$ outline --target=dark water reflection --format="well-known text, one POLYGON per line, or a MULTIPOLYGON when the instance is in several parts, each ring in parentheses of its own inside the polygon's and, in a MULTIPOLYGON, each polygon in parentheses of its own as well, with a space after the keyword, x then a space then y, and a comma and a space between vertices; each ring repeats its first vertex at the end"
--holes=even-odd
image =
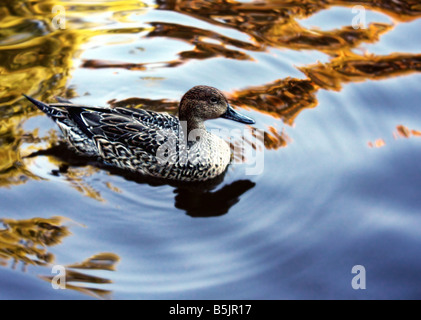
MULTIPOLYGON (((150 4, 135 0, 89 3, 83 1, 59 2, 66 9, 66 29, 56 30, 52 24, 54 1, 19 1, 0 4, 0 191, 2 228, 0 232, 0 298, 171 298, 239 299, 320 298, 420 298, 420 215, 420 149, 421 51, 419 36, 421 9, 418 1, 267 1, 251 2, 159 1, 150 4), (246 164, 233 163, 219 179, 202 184, 171 184, 103 166, 94 160, 75 156, 61 144, 54 124, 21 97, 22 92, 50 102, 58 95, 88 105, 128 106, 176 113, 178 99, 186 90, 200 83, 222 88, 232 103, 257 120, 255 128, 265 131, 262 147, 249 140, 245 147, 264 151, 264 171, 258 175, 247 175, 246 164), (365 265, 367 272, 367 291, 352 290, 352 266, 365 265), (54 290, 52 268, 62 264, 67 272, 66 290, 54 290), (354 5, 363 5, 367 13, 366 28, 353 29, 354 5), (334 29, 317 16, 321 15, 340 24, 334 29)), ((238 129, 237 125, 220 120, 207 123, 209 128, 238 129)))

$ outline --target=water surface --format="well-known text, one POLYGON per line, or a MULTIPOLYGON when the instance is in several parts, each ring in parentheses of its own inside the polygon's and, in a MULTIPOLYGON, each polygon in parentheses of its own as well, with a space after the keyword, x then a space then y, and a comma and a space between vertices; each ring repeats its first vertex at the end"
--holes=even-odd
MULTIPOLYGON (((421 297, 421 215, 421 108, 421 43, 419 39, 421 8, 417 1, 326 1, 254 2, 150 1, 21 1, 0 5, 0 191, 2 227, 0 231, 0 298, 5 299, 335 299, 417 299, 421 297), (23 98, 22 93, 50 102, 58 95, 86 105, 123 105, 176 113, 177 102, 185 91, 198 84, 212 85, 224 91, 234 106, 257 122, 254 128, 265 131, 263 145, 246 144, 246 148, 263 150, 265 167, 260 175, 247 175, 247 164, 233 163, 222 178, 210 185, 181 186, 160 183, 92 163, 69 152, 59 143, 60 137, 55 124, 23 98), (52 289, 53 267, 59 265, 67 267, 67 290, 52 289), (355 264, 365 266, 367 290, 354 290, 351 284, 355 264), (365 7, 366 23, 357 30, 352 27, 355 5, 365 7), (54 5, 65 7, 65 29, 55 29, 54 5)), ((209 129, 245 129, 240 125, 220 119, 206 123, 209 129)))

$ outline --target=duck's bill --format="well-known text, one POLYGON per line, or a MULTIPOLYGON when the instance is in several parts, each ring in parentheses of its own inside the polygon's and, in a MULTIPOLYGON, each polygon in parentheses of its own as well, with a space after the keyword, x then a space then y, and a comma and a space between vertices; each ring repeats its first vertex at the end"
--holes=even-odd
POLYGON ((239 113, 236 111, 229 105, 227 111, 222 115, 220 116, 223 118, 235 121, 246 124, 255 124, 255 121, 252 119, 239 113))

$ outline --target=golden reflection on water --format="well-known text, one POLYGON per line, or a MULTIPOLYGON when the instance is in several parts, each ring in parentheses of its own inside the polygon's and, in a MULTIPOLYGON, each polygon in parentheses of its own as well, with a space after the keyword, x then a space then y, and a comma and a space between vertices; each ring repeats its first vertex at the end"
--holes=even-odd
POLYGON ((8 260, 13 260, 13 266, 22 261, 24 266, 29 264, 40 265, 46 265, 50 263, 54 260, 54 255, 48 252, 46 248, 61 243, 62 239, 69 235, 70 233, 67 227, 62 225, 63 218, 59 217, 54 217, 49 219, 37 218, 26 220, 2 219, 1 221, 6 228, 0 230, 0 257, 2 265, 6 265, 8 260))
MULTIPOLYGON (((112 11, 116 14, 123 11, 138 10, 144 8, 143 3, 137 0, 130 1, 108 1, 103 3, 87 4, 82 1, 39 1, 35 2, 23 1, 11 1, 0 3, 0 18, 2 26, 0 33, 0 186, 7 186, 25 183, 29 179, 40 179, 25 168, 31 160, 23 159, 22 153, 28 154, 30 150, 22 150, 22 144, 34 142, 40 139, 36 132, 25 132, 21 126, 28 118, 40 113, 31 106, 22 100, 22 93, 35 96, 48 101, 54 96, 73 97, 75 94, 71 88, 66 88, 66 84, 73 66, 73 60, 81 44, 87 41, 92 36, 113 31, 106 30, 102 32, 91 28, 102 26, 104 22, 82 22, 81 19, 89 14, 112 11), (52 9, 55 5, 63 5, 66 9, 67 27, 63 30, 57 30, 51 25, 55 15, 52 9)), ((89 196, 100 198, 94 191, 87 189, 83 192, 89 196)), ((51 145, 57 141, 52 135, 46 142, 51 145)), ((75 187, 83 189, 75 178, 75 187)))
MULTIPOLYGON (((112 292, 111 290, 104 289, 96 287, 88 287, 87 285, 109 284, 114 283, 109 279, 77 271, 73 269, 89 270, 93 270, 116 271, 116 266, 120 259, 116 254, 110 253, 99 253, 81 262, 65 266, 65 275, 66 275, 64 283, 59 283, 59 285, 66 289, 74 290, 79 292, 96 298, 107 299, 111 298, 112 292)), ((46 281, 54 283, 55 279, 55 275, 47 276, 42 275, 40 278, 46 281)))
MULTIPOLYGON (((50 218, 34 218, 25 220, 1 219, 4 227, 0 231, 0 265, 4 267, 10 266, 15 269, 20 263, 24 272, 28 265, 34 265, 46 267, 46 271, 50 269, 55 265, 58 265, 54 254, 50 252, 49 248, 61 244, 71 233, 65 223, 68 219, 61 217, 54 217, 50 218)), ((79 263, 75 263, 64 267, 66 271, 65 278, 65 285, 66 289, 75 290, 99 298, 108 298, 112 291, 94 287, 80 286, 79 282, 90 284, 100 284, 113 283, 108 279, 90 274, 85 274, 75 270, 81 269, 115 271, 116 265, 119 261, 119 257, 112 253, 99 253, 79 263)), ((41 278, 48 281, 53 281, 55 276, 50 276, 40 275, 41 278)))

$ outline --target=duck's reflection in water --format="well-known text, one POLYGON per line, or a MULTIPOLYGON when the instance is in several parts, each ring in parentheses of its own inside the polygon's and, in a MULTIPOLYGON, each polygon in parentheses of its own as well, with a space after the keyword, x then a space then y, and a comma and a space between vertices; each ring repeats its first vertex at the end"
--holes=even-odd
POLYGON ((220 216, 228 213, 229 209, 239 201, 241 196, 254 187, 255 183, 248 180, 238 180, 222 187, 221 189, 214 191, 206 189, 197 188, 179 187, 175 190, 176 195, 175 200, 175 206, 179 209, 185 210, 188 215, 194 217, 209 217, 220 216))
POLYGON ((42 156, 52 156, 62 161, 58 170, 54 170, 52 174, 65 176, 71 166, 82 166, 91 165, 105 170, 111 174, 120 176, 129 181, 133 181, 140 184, 148 184, 152 186, 170 185, 174 188, 175 200, 175 207, 185 211, 188 216, 195 217, 214 217, 221 216, 229 212, 230 208, 239 202, 241 196, 254 187, 255 183, 249 180, 238 180, 226 185, 219 189, 216 188, 223 183, 225 174, 223 174, 211 180, 200 182, 178 182, 146 176, 117 168, 105 165, 94 158, 89 158, 78 155, 69 150, 65 143, 61 143, 48 149, 39 151, 30 155, 29 157, 42 156))

